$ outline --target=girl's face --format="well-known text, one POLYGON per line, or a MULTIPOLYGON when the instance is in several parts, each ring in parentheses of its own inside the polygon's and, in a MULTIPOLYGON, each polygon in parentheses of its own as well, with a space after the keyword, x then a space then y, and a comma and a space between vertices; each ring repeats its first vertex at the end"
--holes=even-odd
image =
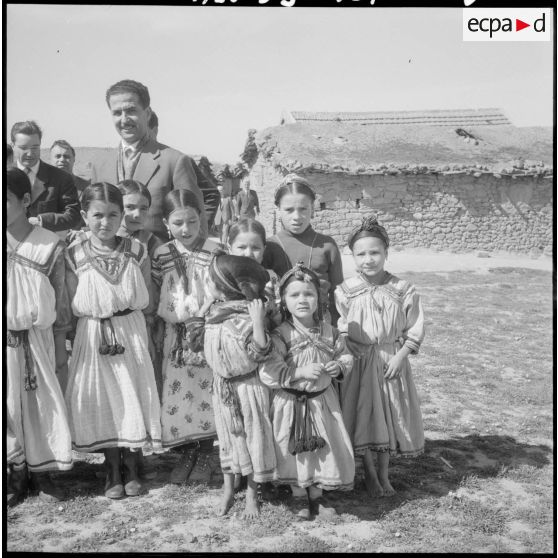
POLYGON ((284 228, 293 234, 301 234, 307 229, 311 222, 313 215, 313 205, 312 201, 307 195, 298 193, 286 193, 280 200, 278 210, 280 219, 284 228))
POLYGON ((318 307, 318 293, 313 283, 297 280, 292 280, 287 286, 283 294, 284 303, 288 311, 295 317, 302 322, 310 323, 314 318, 314 314, 318 307))
POLYGON ((100 200, 93 200, 86 211, 81 211, 82 217, 89 228, 93 236, 102 241, 109 241, 115 237, 122 221, 122 212, 117 204, 100 200))
POLYGON ((136 192, 136 193, 127 194, 123 196, 123 200, 124 210, 122 223, 129 231, 134 232, 143 229, 149 209, 149 201, 140 193, 136 192))
POLYGON ((383 272, 384 266, 387 256, 387 251, 382 240, 376 237, 364 237, 359 239, 354 243, 352 251, 356 269, 368 278, 374 278, 383 272))
POLYGON ((168 228, 173 238, 177 239, 187 248, 193 246, 197 239, 200 231, 200 217, 197 211, 191 207, 187 207, 177 209, 171 213, 167 219, 162 220, 168 228))
POLYGON ((235 255, 248 257, 253 259, 259 263, 261 263, 263 258, 263 254, 265 246, 260 235, 255 232, 240 232, 233 241, 230 246, 230 254, 235 255))
POLYGON ((23 199, 20 199, 8 189, 6 192, 6 227, 8 227, 22 218, 27 219, 27 207, 30 202, 30 195, 25 193, 23 199))

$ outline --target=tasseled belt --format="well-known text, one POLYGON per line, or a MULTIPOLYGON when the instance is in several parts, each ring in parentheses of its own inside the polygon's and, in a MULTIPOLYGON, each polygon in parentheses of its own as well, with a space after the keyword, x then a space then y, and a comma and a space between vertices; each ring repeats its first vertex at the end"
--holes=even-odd
POLYGON ((234 386, 238 382, 249 379, 255 376, 257 372, 257 368, 253 371, 243 375, 228 378, 218 377, 221 382, 221 399, 224 405, 228 407, 231 413, 232 425, 232 433, 235 435, 240 435, 244 433, 244 425, 240 402, 237 391, 234 386))
POLYGON ((37 380, 34 368, 34 361, 29 342, 29 330, 7 330, 7 346, 12 348, 23 347, 25 362, 25 369, 24 386, 26 391, 36 390, 37 386, 37 380))
POLYGON ((184 357, 185 350, 183 346, 183 342, 186 341, 187 330, 184 322, 178 322, 173 325, 175 330, 176 336, 175 341, 170 351, 170 361, 173 366, 181 368, 185 366, 186 364, 184 357))
POLYGON ((134 310, 130 308, 127 309, 115 312, 112 316, 100 319, 100 329, 101 343, 99 347, 99 353, 102 355, 107 355, 111 356, 123 354, 126 348, 117 341, 111 318, 123 316, 127 315, 133 312, 134 310), (112 343, 108 343, 110 336, 112 343))
POLYGON ((316 397, 324 393, 328 388, 314 392, 308 392, 285 388, 281 388, 287 393, 295 396, 294 410, 288 446, 288 451, 293 455, 316 450, 321 449, 326 445, 325 440, 318 433, 312 417, 312 413, 309 407, 308 400, 316 397))

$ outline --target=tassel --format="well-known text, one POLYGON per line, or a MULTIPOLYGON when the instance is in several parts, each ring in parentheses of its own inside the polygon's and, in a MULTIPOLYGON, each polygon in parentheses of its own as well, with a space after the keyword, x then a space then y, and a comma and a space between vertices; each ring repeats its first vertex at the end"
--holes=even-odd
POLYGON ((29 342, 29 334, 28 330, 7 330, 7 347, 16 348, 22 346, 24 354, 25 365, 24 386, 25 391, 32 391, 37 389, 37 380, 35 372, 34 360, 29 342))
POLYGON ((19 347, 21 342, 21 338, 18 334, 18 332, 11 330, 7 330, 7 338, 6 342, 8 347, 15 348, 19 347))

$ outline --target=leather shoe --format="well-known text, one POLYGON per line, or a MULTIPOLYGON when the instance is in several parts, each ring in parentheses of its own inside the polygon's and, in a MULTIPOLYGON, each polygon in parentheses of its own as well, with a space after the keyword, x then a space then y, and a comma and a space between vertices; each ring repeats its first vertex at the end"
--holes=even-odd
POLYGON ((26 498, 28 491, 28 475, 27 466, 22 469, 11 469, 8 482, 7 507, 14 507, 26 498))
POLYGON ((171 472, 170 477, 170 482, 174 484, 181 484, 187 481, 196 461, 197 452, 197 448, 190 448, 183 453, 178 462, 171 472))
POLYGON ((39 499, 45 502, 52 503, 60 501, 64 499, 64 494, 62 490, 54 485, 48 473, 31 473, 31 480, 34 488, 38 491, 39 499))

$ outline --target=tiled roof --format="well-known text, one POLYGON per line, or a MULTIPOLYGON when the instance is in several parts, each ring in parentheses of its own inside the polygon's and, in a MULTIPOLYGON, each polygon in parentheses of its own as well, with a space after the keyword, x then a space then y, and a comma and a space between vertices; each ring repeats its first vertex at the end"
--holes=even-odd
POLYGON ((260 154, 273 165, 289 172, 342 172, 350 174, 367 174, 487 172, 500 175, 529 174, 551 176, 553 167, 553 133, 551 127, 479 126, 395 125, 362 125, 336 122, 308 122, 271 127, 257 133, 256 142, 260 154))
POLYGON ((436 110, 406 111, 362 112, 321 112, 291 111, 292 120, 288 118, 289 112, 284 122, 341 122, 367 125, 372 124, 383 124, 387 125, 404 124, 420 124, 450 126, 508 125, 512 124, 499 108, 484 108, 482 109, 436 110))

